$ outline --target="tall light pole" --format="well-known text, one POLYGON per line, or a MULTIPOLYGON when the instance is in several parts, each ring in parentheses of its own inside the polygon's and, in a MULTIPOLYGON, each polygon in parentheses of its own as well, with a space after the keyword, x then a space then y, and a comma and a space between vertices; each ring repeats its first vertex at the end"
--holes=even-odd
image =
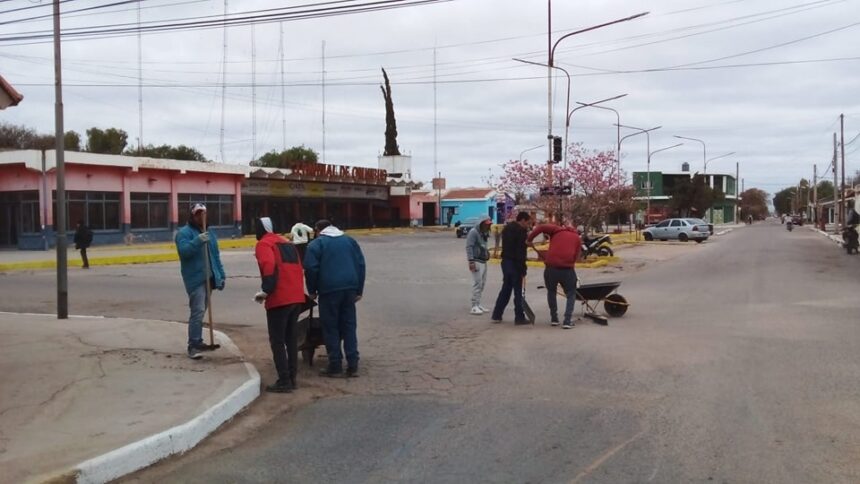
POLYGON ((708 162, 707 158, 706 145, 704 141, 700 139, 693 138, 676 135, 674 135, 675 138, 684 139, 701 143, 703 147, 703 158, 704 170, 704 174, 707 174, 707 162, 708 162))
POLYGON ((523 155, 527 152, 535 150, 543 147, 545 145, 543 144, 536 146, 523 150, 520 154, 518 158, 519 161, 522 161, 523 157, 523 155))
POLYGON ((651 187, 650 166, 650 158, 651 154, 650 149, 650 132, 661 128, 663 126, 659 126, 647 129, 623 125, 618 124, 620 127, 637 130, 637 132, 620 138, 619 143, 619 148, 624 139, 644 133, 646 135, 647 167, 647 195, 648 193, 647 201, 645 221, 647 223, 650 212, 650 191, 651 187))
MULTIPOLYGON (((569 110, 571 81, 570 74, 566 69, 559 67, 532 61, 514 58, 512 60, 523 63, 537 66, 546 67, 550 69, 556 69, 564 73, 567 78, 566 110, 569 110)), ((552 143, 551 114, 550 117, 550 127, 547 138, 550 146, 550 156, 548 159, 550 168, 548 177, 549 179, 548 184, 552 184, 551 168, 552 164, 552 143)), ((564 151, 564 160, 566 164, 567 142, 567 134, 564 141, 565 148, 564 151)))
POLYGON ((67 242, 66 227, 67 223, 64 154, 64 131, 62 85, 62 74, 60 28, 60 0, 53 0, 53 35, 54 57, 55 87, 55 124, 56 178, 57 206, 55 217, 57 228, 56 240, 57 260, 57 319, 68 319, 68 290, 67 267, 67 242))
POLYGON ((647 200, 647 207, 646 211, 650 214, 650 205, 652 189, 652 185, 650 177, 650 161, 653 156, 658 153, 672 149, 683 145, 685 143, 679 143, 674 145, 655 150, 656 151, 649 152, 648 157, 648 166, 647 170, 649 174, 648 175, 647 200))
POLYGON ((620 114, 613 108, 599 105, 605 102, 622 98, 627 96, 627 93, 589 103, 576 102, 580 105, 572 110, 568 113, 566 124, 566 134, 570 124, 570 119, 574 111, 587 107, 593 107, 595 108, 609 110, 615 113, 616 117, 616 128, 617 133, 616 146, 616 167, 619 178, 619 180, 621 175, 620 164, 620 114))
POLYGON ((736 153, 737 152, 730 152, 725 154, 711 158, 706 160, 704 167, 705 174, 706 172, 707 174, 707 164, 712 161, 722 158, 727 157, 736 153))

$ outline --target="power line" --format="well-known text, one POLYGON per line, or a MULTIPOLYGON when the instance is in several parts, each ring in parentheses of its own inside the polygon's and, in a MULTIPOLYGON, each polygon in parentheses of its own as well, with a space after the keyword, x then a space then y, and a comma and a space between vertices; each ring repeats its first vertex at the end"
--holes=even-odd
MULTIPOLYGON (((0 11, 0 15, 10 13, 44 7, 48 7, 52 6, 52 3, 40 3, 40 4, 17 8, 8 10, 0 11)), ((59 3, 62 4, 70 2, 76 0, 60 0, 59 3)))

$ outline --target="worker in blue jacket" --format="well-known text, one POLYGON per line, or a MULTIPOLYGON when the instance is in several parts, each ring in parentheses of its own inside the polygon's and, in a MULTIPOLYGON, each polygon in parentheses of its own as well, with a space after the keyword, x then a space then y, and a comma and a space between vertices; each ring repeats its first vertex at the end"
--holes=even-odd
POLYGON ((306 286, 311 297, 319 298, 319 311, 329 363, 328 367, 320 373, 325 376, 336 377, 343 374, 342 361, 345 352, 347 363, 346 377, 357 377, 359 356, 357 340, 357 327, 356 304, 363 296, 365 280, 365 259, 357 242, 326 220, 316 222, 315 231, 318 235, 307 247, 303 265, 305 270, 306 286), (341 340, 344 344, 341 352, 341 340))
POLYGON ((180 259, 182 279, 189 298, 190 315, 188 325, 188 356, 192 359, 201 359, 201 351, 213 351, 221 346, 216 344, 204 344, 202 336, 203 318, 209 303, 206 282, 208 273, 210 289, 224 290, 226 277, 220 257, 217 240, 215 234, 204 230, 206 226, 206 206, 200 202, 191 205, 191 215, 186 225, 179 229, 175 237, 175 242, 180 259), (206 261, 206 246, 210 260, 206 261))

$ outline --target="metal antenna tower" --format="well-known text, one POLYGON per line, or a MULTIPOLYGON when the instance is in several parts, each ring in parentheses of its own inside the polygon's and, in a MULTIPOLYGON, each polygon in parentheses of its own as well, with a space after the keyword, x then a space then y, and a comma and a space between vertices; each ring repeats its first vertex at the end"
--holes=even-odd
POLYGON ((325 83, 326 79, 325 62, 325 42, 323 39, 322 44, 322 163, 325 163, 326 159, 326 144, 325 113, 326 95, 325 83))
POLYGON ((286 115, 285 92, 285 78, 284 55, 284 43, 283 22, 279 22, 279 50, 280 64, 281 86, 282 121, 282 149, 286 151, 287 136, 286 133, 286 115))
POLYGON ((226 22, 228 10, 228 0, 224 0, 224 17, 225 23, 223 29, 223 40, 222 63, 222 78, 221 111, 220 142, 219 142, 221 161, 222 163, 226 162, 224 150, 225 130, 225 117, 226 99, 227 77, 227 51, 228 47, 227 38, 227 29, 226 22))
POLYGON ((256 96, 257 92, 256 83, 256 54, 255 31, 255 24, 251 23, 251 45, 252 67, 252 160, 257 160, 257 134, 256 123, 257 119, 256 102, 256 96))

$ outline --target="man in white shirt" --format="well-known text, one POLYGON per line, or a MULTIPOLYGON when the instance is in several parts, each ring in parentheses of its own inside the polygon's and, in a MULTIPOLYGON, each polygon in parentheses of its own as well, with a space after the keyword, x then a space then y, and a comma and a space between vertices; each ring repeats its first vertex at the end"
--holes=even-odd
POLYGON ((302 222, 298 222, 292 227, 291 232, 292 243, 294 244, 300 255, 301 260, 304 260, 305 250, 309 241, 314 235, 314 230, 310 227, 302 222))

